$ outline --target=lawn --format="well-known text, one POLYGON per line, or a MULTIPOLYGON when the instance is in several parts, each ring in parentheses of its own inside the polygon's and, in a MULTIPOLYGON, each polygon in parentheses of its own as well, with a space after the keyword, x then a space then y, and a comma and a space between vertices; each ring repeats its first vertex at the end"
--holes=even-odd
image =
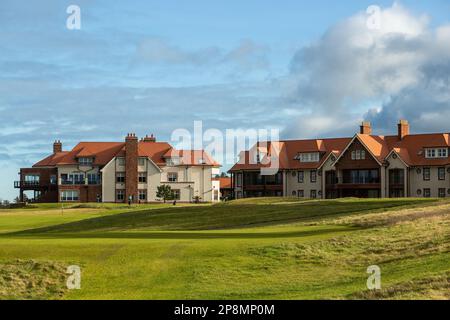
POLYGON ((0 298, 27 299, 35 298, 54 299, 378 299, 450 299, 450 202, 436 199, 403 199, 363 200, 351 199, 316 201, 276 198, 272 199, 249 199, 214 205, 171 206, 162 204, 132 207, 113 205, 74 205, 61 211, 60 206, 46 205, 28 209, 0 210, 0 298), (65 289, 65 268, 71 264, 79 265, 82 271, 80 291, 65 289), (366 289, 367 267, 374 264, 380 266, 382 274, 382 290, 373 292, 366 289))

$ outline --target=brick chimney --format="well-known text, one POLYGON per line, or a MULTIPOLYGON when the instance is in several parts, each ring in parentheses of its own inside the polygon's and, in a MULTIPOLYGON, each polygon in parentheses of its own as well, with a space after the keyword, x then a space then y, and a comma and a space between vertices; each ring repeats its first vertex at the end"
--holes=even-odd
POLYGON ((371 135, 372 133, 371 123, 366 121, 363 121, 360 127, 360 134, 362 134, 371 135))
POLYGON ((126 197, 125 201, 128 202, 129 197, 132 196, 134 202, 138 202, 138 139, 134 133, 129 133, 125 139, 125 176, 126 178, 125 183, 126 187, 125 193, 126 197))
POLYGON ((409 124, 407 120, 400 120, 398 124, 398 139, 401 140, 406 136, 409 135, 410 129, 409 124))
POLYGON ((144 142, 156 142, 156 138, 152 133, 150 136, 146 135, 142 140, 144 142))
POLYGON ((60 140, 55 140, 55 142, 53 144, 53 151, 54 155, 56 153, 62 152, 62 144, 60 140))

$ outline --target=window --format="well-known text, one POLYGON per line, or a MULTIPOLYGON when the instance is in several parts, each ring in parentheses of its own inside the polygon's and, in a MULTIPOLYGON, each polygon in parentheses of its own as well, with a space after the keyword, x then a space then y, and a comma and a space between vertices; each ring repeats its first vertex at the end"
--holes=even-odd
POLYGON ((174 200, 180 200, 180 190, 178 189, 174 189, 172 190, 173 192, 174 200))
POLYGON ((440 167, 439 169, 438 167, 438 179, 441 180, 445 180, 445 169, 444 167, 440 167))
POLYGON ((166 161, 167 166, 175 166, 180 164, 180 159, 177 157, 173 157, 171 158, 167 158, 166 161))
POLYGON ((356 151, 352 151, 351 155, 351 159, 354 160, 365 160, 366 156, 366 154, 365 150, 354 150, 356 151))
POLYGON ((64 184, 68 185, 75 184, 85 184, 84 175, 85 174, 79 173, 75 173, 71 174, 61 174, 61 183, 64 184))
POLYGON ((142 172, 138 173, 138 182, 141 183, 146 183, 147 181, 147 173, 145 172, 142 172))
POLYGON ((100 184, 100 179, 98 174, 88 174, 87 176, 88 180, 88 184, 100 184))
POLYGON ((78 163, 81 165, 89 166, 92 165, 93 161, 93 158, 85 157, 81 157, 78 159, 78 163))
POLYGON ((318 152, 314 152, 312 153, 301 153, 295 158, 297 158, 301 161, 299 162, 319 162, 320 156, 318 152))
POLYGON ((426 149, 425 150, 425 157, 428 158, 447 158, 448 156, 448 148, 428 148, 426 149))
POLYGON ((116 182, 119 183, 125 183, 125 173, 123 172, 117 172, 116 175, 116 182))
POLYGON ((310 193, 310 198, 315 199, 317 198, 317 194, 316 190, 311 190, 310 193))
POLYGON ((50 184, 54 185, 57 184, 57 176, 55 175, 51 175, 50 178, 50 184))
POLYGON ((236 175, 236 186, 238 186, 238 187, 242 186, 242 173, 241 175, 240 173, 236 175))
POLYGON ((146 201, 147 197, 147 190, 139 190, 138 193, 138 199, 141 201, 146 201))
POLYGON ((116 200, 119 201, 124 201, 125 199, 125 194, 124 190, 117 190, 116 195, 116 200))
POLYGON ((423 196, 426 198, 430 198, 431 196, 431 190, 429 188, 425 188, 423 191, 423 196))
POLYGON ((125 158, 123 157, 118 157, 117 160, 119 166, 125 166, 125 158))
POLYGON ((430 168, 423 168, 423 180, 425 181, 429 181, 430 179, 430 168))
POLYGON ((297 193, 294 189, 294 191, 292 191, 292 195, 294 198, 297 194, 297 193))
POLYGON ((446 189, 444 188, 439 188, 438 196, 441 198, 444 198, 445 196, 446 189))
POLYGON ((304 171, 298 171, 297 177, 298 175, 298 183, 303 183, 304 181, 304 171))
POLYGON ((167 175, 167 178, 169 182, 177 182, 178 178, 178 173, 169 172, 167 175))
POLYGON ((297 192, 299 198, 304 198, 304 190, 298 190, 298 194, 297 192))
POLYGON ((138 165, 141 166, 145 166, 145 160, 147 159, 143 158, 139 158, 138 161, 138 165))
POLYGON ((311 183, 315 183, 317 180, 317 171, 315 170, 311 170, 310 173, 310 179, 311 183))
POLYGON ((76 190, 65 190, 61 192, 61 201, 78 201, 79 199, 79 192, 76 190))
POLYGON ((437 154, 438 152, 438 157, 440 158, 444 158, 448 157, 448 148, 439 148, 437 154))
POLYGON ((25 185, 39 185, 40 177, 39 175, 25 175, 24 180, 25 178, 25 185))

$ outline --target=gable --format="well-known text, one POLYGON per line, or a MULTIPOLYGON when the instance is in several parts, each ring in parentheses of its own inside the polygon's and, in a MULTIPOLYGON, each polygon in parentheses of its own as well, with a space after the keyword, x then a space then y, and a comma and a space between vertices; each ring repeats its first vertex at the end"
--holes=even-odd
POLYGON ((360 139, 354 139, 352 143, 348 147, 340 157, 335 165, 338 169, 362 169, 379 168, 380 166, 376 159, 372 155, 370 151, 358 140, 360 139), (352 151, 360 151, 365 150, 365 159, 357 160, 352 160, 352 151))

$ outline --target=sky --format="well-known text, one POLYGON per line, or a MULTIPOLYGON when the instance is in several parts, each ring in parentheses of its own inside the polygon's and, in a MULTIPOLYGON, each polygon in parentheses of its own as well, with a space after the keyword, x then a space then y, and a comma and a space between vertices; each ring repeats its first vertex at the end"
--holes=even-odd
MULTIPOLYGON (((163 1, 59 0, 47 1, 1 0, 0 5, 0 189, 0 199, 13 199, 18 193, 12 188, 20 167, 28 167, 50 153, 54 139, 62 140, 64 149, 71 149, 78 141, 122 141, 128 132, 134 132, 139 136, 154 133, 159 140, 169 141, 174 130, 182 128, 192 130, 194 121, 202 121, 204 128, 224 129, 277 128, 282 139, 319 137, 353 136, 361 120, 371 121, 377 134, 392 134, 399 118, 409 119, 413 132, 449 132, 450 111, 450 4, 448 0, 414 1, 375 1, 351 0, 340 3, 322 0, 310 1, 218 1, 163 1), (66 22, 70 14, 66 10, 72 4, 81 9, 81 29, 68 30, 66 22), (368 22, 372 17, 366 11, 371 4, 382 8, 375 28, 369 28, 368 22)), ((224 164, 226 171, 231 164, 224 164)))

